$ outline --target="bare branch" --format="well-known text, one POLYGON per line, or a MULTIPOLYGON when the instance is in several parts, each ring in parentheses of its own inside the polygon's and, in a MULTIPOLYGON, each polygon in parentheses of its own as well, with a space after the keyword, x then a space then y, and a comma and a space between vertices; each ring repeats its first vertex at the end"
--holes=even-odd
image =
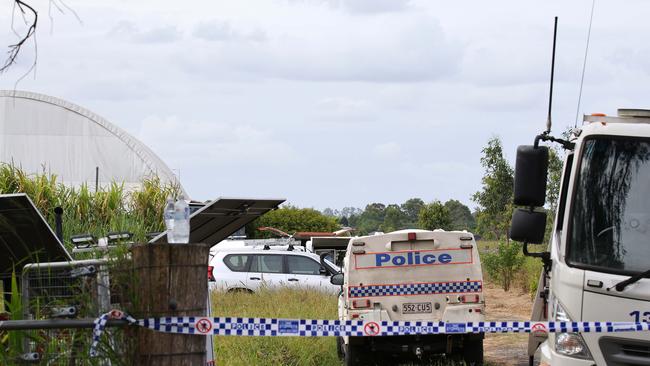
MULTIPOLYGON (((38 14, 36 10, 21 0, 15 0, 14 6, 18 8, 22 17, 29 26, 26 32, 19 41, 15 44, 9 46, 8 56, 4 64, 0 69, 0 73, 4 72, 17 61, 16 59, 26 41, 35 35, 36 28, 38 20, 38 14), (31 12, 33 19, 31 26, 27 20, 27 11, 31 12)), ((29 71, 33 70, 36 64, 33 64, 29 71)), ((13 16, 12 18, 12 29, 13 27, 13 16)))
POLYGON ((81 25, 83 25, 83 21, 82 20, 75 10, 64 2, 63 0, 58 0, 61 5, 74 15, 74 16, 81 25))
POLYGON ((54 19, 52 15, 52 7, 54 6, 59 12, 59 13, 63 14, 63 11, 54 0, 50 0, 48 3, 48 17, 50 20, 50 34, 52 34, 54 29, 54 19))

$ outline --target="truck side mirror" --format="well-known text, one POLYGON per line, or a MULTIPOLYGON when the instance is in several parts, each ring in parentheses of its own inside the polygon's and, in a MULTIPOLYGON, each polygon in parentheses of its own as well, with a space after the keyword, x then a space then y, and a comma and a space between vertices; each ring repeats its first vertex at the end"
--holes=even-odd
POLYGON ((332 275, 330 279, 330 283, 334 285, 341 286, 343 285, 344 281, 344 274, 342 273, 339 273, 332 275))
POLYGON ((523 145, 518 147, 517 152, 515 171, 514 190, 514 205, 530 207, 540 207, 544 206, 546 195, 546 188, 548 169, 549 154, 547 146, 541 146, 523 145))
POLYGON ((515 241, 533 244, 543 244, 546 224, 546 212, 531 211, 527 209, 518 208, 514 211, 509 234, 510 238, 515 241))

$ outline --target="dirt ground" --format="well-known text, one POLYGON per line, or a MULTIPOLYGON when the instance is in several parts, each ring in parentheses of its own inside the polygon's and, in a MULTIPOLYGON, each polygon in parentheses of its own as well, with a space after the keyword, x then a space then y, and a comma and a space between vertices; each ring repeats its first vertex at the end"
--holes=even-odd
MULTIPOLYGON (((507 292, 492 284, 485 284, 484 290, 486 305, 486 320, 529 320, 532 306, 532 301, 529 294, 523 292, 517 288, 512 288, 507 292)), ((493 365, 516 366, 528 366, 527 346, 528 334, 487 334, 484 342, 485 358, 486 363, 493 365)))

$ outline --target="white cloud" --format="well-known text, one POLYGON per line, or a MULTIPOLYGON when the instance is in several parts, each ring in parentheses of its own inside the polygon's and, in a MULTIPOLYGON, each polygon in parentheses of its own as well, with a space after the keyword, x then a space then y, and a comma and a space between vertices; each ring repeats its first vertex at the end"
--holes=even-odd
POLYGON ((267 40, 267 35, 262 31, 258 29, 246 32, 234 29, 228 21, 218 20, 204 21, 196 25, 192 33, 194 37, 208 41, 240 41, 263 42, 267 40))
POLYGON ((391 141, 377 145, 373 149, 373 153, 377 156, 383 158, 387 158, 392 159, 397 158, 401 151, 401 148, 399 144, 391 141))
POLYGON ((168 43, 177 41, 181 39, 182 34, 175 26, 169 25, 160 26, 142 30, 134 22, 123 20, 117 23, 108 33, 108 37, 114 37, 124 39, 138 43, 168 43))
MULTIPOLYGON (((368 18, 360 18, 322 10, 318 21, 312 27, 296 14, 296 18, 287 19, 287 23, 264 31, 268 41, 262 44, 246 42, 195 46, 205 48, 201 55, 179 51, 178 56, 181 64, 190 72, 204 74, 215 74, 227 71, 248 74, 267 79, 278 79, 316 81, 414 82, 430 81, 448 77, 456 72, 462 53, 461 47, 448 39, 435 18, 413 14, 393 17, 386 15, 368 18)), ((229 23, 196 26, 209 38, 220 39, 239 38, 229 23)))
POLYGON ((153 114, 142 121, 138 138, 143 141, 173 166, 193 166, 197 167, 242 165, 252 167, 258 164, 274 166, 282 166, 299 160, 299 156, 292 147, 269 132, 244 124, 230 123, 183 121, 178 116, 162 117, 153 114))
POLYGON ((372 14, 396 12, 404 11, 410 8, 411 4, 411 0, 328 0, 331 7, 340 8, 353 14, 372 14))

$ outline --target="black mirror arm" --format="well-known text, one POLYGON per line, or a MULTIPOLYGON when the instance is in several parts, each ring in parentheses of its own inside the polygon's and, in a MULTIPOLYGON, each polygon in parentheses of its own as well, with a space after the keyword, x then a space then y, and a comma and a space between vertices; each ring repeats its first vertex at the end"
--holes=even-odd
POLYGON ((541 259, 544 266, 544 270, 548 273, 550 271, 552 263, 550 256, 550 252, 529 252, 528 249, 528 244, 529 243, 525 242, 523 244, 523 248, 522 248, 524 256, 532 257, 535 258, 539 258, 541 259))
POLYGON ((556 138, 552 136, 551 136, 547 133, 543 133, 541 134, 536 136, 534 142, 534 146, 536 149, 539 145, 540 140, 543 141, 549 141, 558 143, 566 150, 574 150, 575 144, 575 143, 562 139, 556 138))

